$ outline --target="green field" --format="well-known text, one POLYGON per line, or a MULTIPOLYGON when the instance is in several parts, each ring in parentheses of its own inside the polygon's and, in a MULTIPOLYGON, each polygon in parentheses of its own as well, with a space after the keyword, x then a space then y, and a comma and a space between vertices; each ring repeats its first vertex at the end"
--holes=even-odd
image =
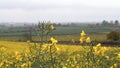
MULTIPOLYGON (((59 33, 60 35, 63 34, 61 35, 68 34, 66 35, 73 34, 78 34, 82 31, 80 30, 85 30, 86 33, 89 34, 103 33, 107 33, 111 31, 118 30, 120 29, 120 27, 116 27, 115 26, 113 27, 112 27, 108 26, 110 27, 104 26, 92 26, 94 27, 86 26, 79 26, 75 27, 71 26, 63 27, 64 26, 62 26, 56 27, 56 31, 55 29, 51 34, 51 35, 56 34, 58 35, 59 33)), ((21 36, 19 35, 29 34, 30 32, 29 33, 29 28, 23 27, 11 27, 13 28, 7 27, 4 27, 0 28, 0 36, 13 36, 11 35, 16 36, 21 36)), ((40 32, 36 31, 34 30, 36 29, 32 29, 32 34, 34 35, 36 35, 40 32)))
MULTIPOLYGON (((53 37, 57 39, 59 40, 57 41, 73 41, 71 40, 79 41, 80 37, 80 34, 75 34, 71 35, 55 35, 51 37, 53 37)), ((0 40, 3 41, 26 41, 26 38, 22 36, 3 36, 5 37, 0 37, 0 40)), ((92 40, 101 41, 106 41, 106 35, 102 34, 90 34, 86 36, 90 36, 92 40)), ((32 36, 32 40, 35 41, 39 41, 40 39, 40 37, 38 36, 32 36)), ((49 36, 48 39, 50 38, 49 36)))
MULTIPOLYGON (((67 27, 62 26, 56 27, 54 31, 53 30, 51 34, 50 32, 50 36, 52 36, 56 38, 57 39, 59 40, 57 41, 70 41, 72 40, 79 41, 81 31, 84 30, 87 34, 87 35, 91 37, 92 40, 100 41, 104 41, 108 40, 106 38, 106 34, 110 32, 111 31, 115 30, 119 30, 120 28, 120 27, 118 27, 112 26, 114 27, 106 26, 107 27, 103 26, 91 26, 93 27, 89 26, 85 26, 86 25, 82 26, 75 26, 77 27, 71 26, 65 26, 67 27)), ((30 39, 26 39, 25 34, 30 34, 29 29, 30 28, 22 27, 11 27, 13 28, 9 27, 4 27, 0 28, 0 40, 7 41, 25 41, 30 39)), ((35 29, 32 29, 32 32, 31 32, 33 36, 32 35, 32 40, 35 41, 39 41, 40 39, 39 35, 40 33, 39 31, 35 31, 35 29)), ((49 36, 48 39, 50 38, 49 36)))
MULTIPOLYGON (((79 41, 80 33, 83 29, 87 34, 89 36, 93 39, 91 40, 104 41, 106 40, 106 34, 110 32, 111 31, 115 30, 119 30, 119 27, 94 27, 96 26, 92 27, 84 26, 75 27, 71 26, 72 27, 68 26, 70 27, 64 27, 60 26, 62 27, 56 27, 56 29, 50 33, 50 36, 53 36, 60 41, 71 41, 73 39, 77 41, 78 39, 79 41)), ((26 34, 30 34, 29 30, 27 27, 26 29, 21 27, 17 27, 11 28, 7 27, 5 28, 1 28, 0 35, 0 40, 16 41, 24 41, 26 40, 24 36, 26 34), (21 32, 24 31, 26 32, 21 32)), ((31 39, 36 40, 40 40, 38 36, 40 33, 39 31, 32 30, 32 35, 35 35, 31 37, 33 38, 31 39)))

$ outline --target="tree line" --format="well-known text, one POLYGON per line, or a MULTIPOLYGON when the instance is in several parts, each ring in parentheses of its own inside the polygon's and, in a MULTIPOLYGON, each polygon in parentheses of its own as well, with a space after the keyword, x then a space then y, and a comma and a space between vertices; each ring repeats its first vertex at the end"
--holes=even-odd
POLYGON ((100 23, 95 24, 98 26, 119 26, 120 24, 118 20, 112 21, 114 20, 110 21, 104 20, 100 23))

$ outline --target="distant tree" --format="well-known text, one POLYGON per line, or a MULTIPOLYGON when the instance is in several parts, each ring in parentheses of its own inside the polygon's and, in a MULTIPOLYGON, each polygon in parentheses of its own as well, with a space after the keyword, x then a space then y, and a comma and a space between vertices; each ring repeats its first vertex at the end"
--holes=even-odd
POLYGON ((114 24, 117 25, 115 26, 119 25, 119 21, 117 20, 116 19, 114 24))
POLYGON ((75 23, 71 23, 71 26, 75 26, 76 28, 77 24, 75 23))
POLYGON ((109 24, 109 26, 114 26, 114 23, 112 19, 109 24))
POLYGON ((120 38, 119 32, 115 31, 113 31, 108 34, 107 35, 107 39, 113 41, 118 41, 120 38))
POLYGON ((57 26, 62 26, 62 24, 60 23, 58 23, 57 26))
POLYGON ((100 26, 100 24, 98 23, 96 23, 96 26, 100 26))
POLYGON ((104 20, 103 21, 101 25, 103 26, 107 26, 109 24, 108 21, 104 20))

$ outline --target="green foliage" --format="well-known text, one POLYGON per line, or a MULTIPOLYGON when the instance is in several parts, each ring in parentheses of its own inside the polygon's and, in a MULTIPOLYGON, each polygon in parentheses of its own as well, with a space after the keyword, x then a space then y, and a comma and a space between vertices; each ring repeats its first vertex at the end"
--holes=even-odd
POLYGON ((51 23, 50 21, 46 22, 39 22, 38 27, 40 34, 40 40, 42 45, 45 41, 47 42, 47 38, 48 34, 52 32, 55 28, 54 27, 51 23), (45 38, 46 40, 44 40, 44 36, 45 38))
POLYGON ((120 33, 116 31, 114 31, 110 32, 108 35, 107 33, 107 38, 108 40, 117 41, 120 39, 120 33))

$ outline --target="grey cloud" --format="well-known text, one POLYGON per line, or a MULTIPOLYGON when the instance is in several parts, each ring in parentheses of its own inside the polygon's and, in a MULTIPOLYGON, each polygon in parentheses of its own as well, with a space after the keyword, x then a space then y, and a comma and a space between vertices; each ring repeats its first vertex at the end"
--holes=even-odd
MULTIPOLYGON (((45 1, 41 0, 4 0, 3 2, 0 0, 0 21, 20 21, 24 22, 29 21, 27 22, 32 21, 45 20, 57 21, 61 22, 61 21, 65 22, 66 21, 96 21, 106 19, 118 19, 120 16, 120 9, 119 5, 118 7, 108 7, 94 6, 86 5, 78 2, 78 3, 71 0, 70 1, 72 2, 69 2, 69 0, 64 0, 67 2, 62 2, 63 0, 62 1, 54 0, 55 1, 57 2, 50 2, 53 1, 53 0, 43 0, 45 1)), ((78 0, 74 0, 76 1, 78 0)))

